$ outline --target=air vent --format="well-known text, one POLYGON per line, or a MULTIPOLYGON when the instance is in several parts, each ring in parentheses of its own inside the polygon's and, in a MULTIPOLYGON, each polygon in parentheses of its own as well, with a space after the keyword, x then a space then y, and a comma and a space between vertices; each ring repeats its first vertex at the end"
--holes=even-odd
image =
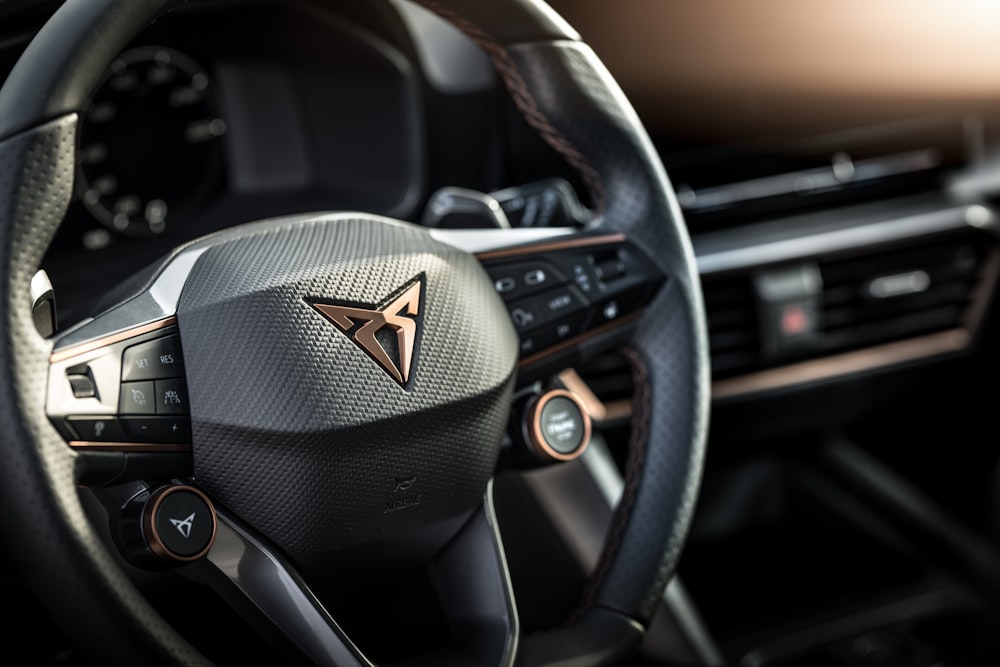
POLYGON ((954 328, 962 324, 979 274, 983 252, 972 237, 964 236, 834 261, 823 262, 820 266, 823 284, 820 345, 823 352, 840 352, 954 328))
POLYGON ((760 352, 761 346, 755 298, 750 277, 741 277, 710 280, 703 283, 703 292, 708 324, 712 374, 715 379, 730 377, 755 370, 760 366, 761 357, 760 352))

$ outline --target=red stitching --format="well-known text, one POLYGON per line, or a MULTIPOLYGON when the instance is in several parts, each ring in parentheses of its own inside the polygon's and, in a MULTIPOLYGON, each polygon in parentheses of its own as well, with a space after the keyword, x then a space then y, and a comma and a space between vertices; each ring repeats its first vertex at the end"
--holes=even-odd
POLYGON ((566 159, 569 164, 579 172, 592 197, 596 213, 603 212, 605 204, 604 185, 598 173, 581 151, 555 127, 538 105, 514 60, 505 47, 479 26, 433 0, 415 0, 421 5, 444 18, 474 41, 487 53, 505 84, 514 102, 528 123, 537 130, 544 140, 566 159))

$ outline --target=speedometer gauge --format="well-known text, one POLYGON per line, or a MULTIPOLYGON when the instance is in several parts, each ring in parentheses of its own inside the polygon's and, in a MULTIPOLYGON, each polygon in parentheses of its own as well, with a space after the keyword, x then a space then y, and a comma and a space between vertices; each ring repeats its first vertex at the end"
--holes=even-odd
POLYGON ((78 170, 77 187, 80 200, 97 220, 125 236, 147 236, 161 234, 217 185, 222 161, 220 139, 227 127, 216 108, 208 75, 193 59, 175 50, 161 47, 141 47, 123 53, 113 64, 82 114, 77 153, 78 170))

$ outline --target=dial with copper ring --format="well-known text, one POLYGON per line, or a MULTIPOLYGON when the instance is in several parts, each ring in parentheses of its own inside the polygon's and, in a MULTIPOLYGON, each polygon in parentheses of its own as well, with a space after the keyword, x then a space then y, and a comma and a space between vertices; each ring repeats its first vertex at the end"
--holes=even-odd
POLYGON ((569 461, 577 458, 583 454, 590 440, 591 432, 591 421, 582 401, 574 393, 561 389, 554 389, 546 392, 532 400, 527 409, 525 421, 526 439, 535 453, 543 459, 558 461, 569 461))
POLYGON ((143 512, 143 533, 149 550, 161 558, 182 562, 189 562, 201 558, 208 553, 215 539, 217 524, 215 509, 209 498, 197 488, 189 485, 173 485, 158 490, 148 499, 143 512))

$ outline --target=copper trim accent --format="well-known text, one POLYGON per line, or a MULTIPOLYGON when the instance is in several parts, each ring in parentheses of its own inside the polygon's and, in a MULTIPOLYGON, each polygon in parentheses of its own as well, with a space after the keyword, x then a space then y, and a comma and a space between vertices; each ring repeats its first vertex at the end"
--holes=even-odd
POLYGON ((528 443, 540 457, 562 462, 570 461, 580 457, 586 449, 590 441, 592 432, 592 424, 585 404, 573 392, 562 389, 552 389, 534 399, 528 407, 526 425, 528 443), (547 443, 540 422, 541 414, 544 407, 548 402, 557 397, 563 397, 575 404, 580 411, 584 429, 580 444, 574 451, 567 453, 558 452, 547 443))
POLYGON ((405 386, 409 381, 412 369, 413 356, 417 335, 417 317, 421 311, 424 279, 417 279, 399 296, 383 308, 376 310, 319 303, 310 304, 325 317, 335 324, 350 340, 360 347, 400 384, 405 386), (387 326, 396 331, 399 354, 399 367, 395 364, 376 337, 376 333, 387 326), (357 322, 364 322, 352 335, 357 322))
POLYGON ((85 451, 137 452, 163 453, 168 452, 192 452, 192 445, 183 443, 149 443, 125 442, 69 441, 69 446, 74 449, 85 451))
POLYGON ((617 233, 597 236, 585 237, 576 237, 564 240, 547 242, 528 246, 522 246, 482 252, 475 255, 478 260, 485 261, 510 258, 568 249, 625 242, 628 237, 624 234, 617 233))
POLYGON ((958 352, 969 346, 972 337, 968 330, 959 328, 913 339, 896 342, 750 374, 713 383, 712 394, 714 399, 724 398, 782 388, 897 364, 942 354, 958 352))
POLYGON ((539 352, 524 358, 519 363, 520 369, 540 361, 550 356, 580 344, 586 340, 603 334, 631 323, 640 318, 645 310, 639 310, 573 337, 545 349, 539 352))
POLYGON ((148 548, 155 555, 162 558, 179 562, 190 562, 200 559, 210 551, 216 537, 218 525, 217 513, 211 500, 199 489, 190 485, 175 485, 163 488, 155 492, 147 502, 146 506, 143 510, 142 525, 148 548), (199 497, 208 507, 212 523, 211 535, 206 545, 202 550, 191 556, 180 556, 174 553, 166 547, 156 527, 154 519, 164 499, 168 496, 179 491, 187 491, 199 497))
POLYGON ((1000 274, 1000 250, 994 249, 984 259, 977 284, 973 291, 970 304, 963 319, 966 326, 971 331, 977 330, 985 314, 998 278, 1000 274))
POLYGON ((600 399, 575 369, 567 369, 558 374, 557 379, 566 389, 576 395, 583 404, 592 421, 596 422, 615 421, 630 417, 632 411, 630 399, 621 399, 605 402, 600 399))
POLYGON ((131 338, 176 325, 177 317, 172 315, 166 318, 90 341, 53 352, 50 356, 50 363, 57 363, 113 344, 131 338))
POLYGON ((938 333, 884 344, 855 351, 807 361, 714 382, 712 388, 713 399, 725 398, 790 387, 799 384, 834 378, 850 374, 961 351, 970 346, 985 314, 1000 273, 1000 250, 992 249, 984 259, 966 311, 962 319, 964 326, 938 333))

